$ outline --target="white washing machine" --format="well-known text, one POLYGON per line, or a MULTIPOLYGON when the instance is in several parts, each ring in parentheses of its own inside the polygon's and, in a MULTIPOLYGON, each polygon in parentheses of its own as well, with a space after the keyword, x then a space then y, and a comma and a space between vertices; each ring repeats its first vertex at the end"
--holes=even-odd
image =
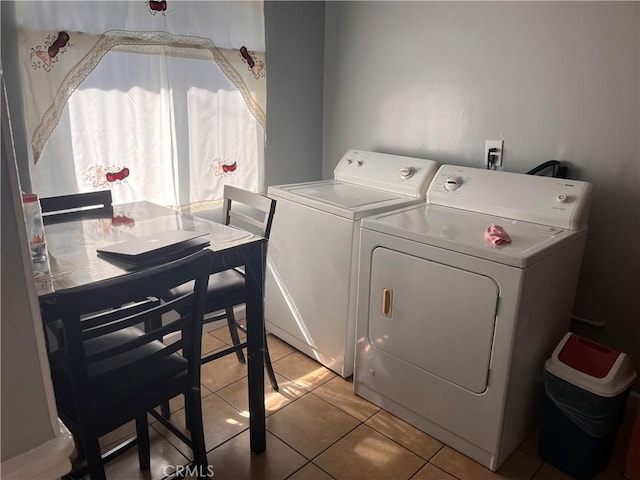
POLYGON ((437 169, 437 164, 429 160, 354 150, 349 150, 335 167, 333 180, 269 187, 268 196, 278 200, 269 242, 267 274, 265 292, 265 315, 267 330, 344 377, 353 375, 358 252, 361 220, 365 217, 425 201, 426 191, 437 169))
POLYGON ((586 236, 591 184, 577 181, 443 165, 437 173, 427 193, 427 203, 368 218, 362 221, 354 383, 354 392, 403 419, 495 471, 535 425, 544 363, 568 329, 586 236), (482 237, 490 224, 502 226, 512 239, 511 243, 492 247, 482 237))

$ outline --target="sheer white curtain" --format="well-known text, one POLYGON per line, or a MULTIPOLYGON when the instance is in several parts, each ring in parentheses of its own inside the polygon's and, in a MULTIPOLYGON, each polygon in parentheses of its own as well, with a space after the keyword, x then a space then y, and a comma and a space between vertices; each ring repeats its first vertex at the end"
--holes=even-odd
POLYGON ((26 2, 17 4, 28 129, 32 137, 31 179, 35 191, 43 196, 111 188, 115 203, 142 200, 194 210, 210 207, 222 196, 222 186, 228 183, 255 191, 263 190, 263 167, 266 77, 264 62, 264 24, 261 2, 26 2))

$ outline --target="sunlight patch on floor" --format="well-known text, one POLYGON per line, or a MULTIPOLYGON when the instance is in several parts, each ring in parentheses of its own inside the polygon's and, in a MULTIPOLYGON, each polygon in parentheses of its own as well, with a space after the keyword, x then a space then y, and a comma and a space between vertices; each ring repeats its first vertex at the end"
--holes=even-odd
POLYGON ((373 465, 378 468, 384 468, 388 464, 394 462, 395 457, 397 457, 400 451, 400 449, 374 438, 366 438, 357 445, 354 450, 354 453, 373 465))

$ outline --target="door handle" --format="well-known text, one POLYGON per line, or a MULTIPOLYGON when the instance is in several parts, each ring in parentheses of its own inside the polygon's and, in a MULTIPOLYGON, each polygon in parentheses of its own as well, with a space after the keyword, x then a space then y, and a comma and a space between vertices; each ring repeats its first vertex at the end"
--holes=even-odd
POLYGON ((381 310, 382 315, 388 318, 392 318, 393 289, 383 288, 382 291, 382 306, 381 310))

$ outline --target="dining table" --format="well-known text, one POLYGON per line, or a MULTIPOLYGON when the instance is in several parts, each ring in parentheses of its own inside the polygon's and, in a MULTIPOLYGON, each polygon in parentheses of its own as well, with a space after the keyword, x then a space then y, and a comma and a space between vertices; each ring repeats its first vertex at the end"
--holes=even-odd
MULTIPOLYGON (((264 392, 264 270, 267 242, 265 238, 242 229, 181 212, 146 201, 113 205, 113 216, 98 218, 85 218, 45 225, 46 256, 44 260, 33 264, 34 279, 41 306, 55 304, 56 292, 67 289, 129 274, 131 269, 98 255, 97 250, 112 244, 172 231, 200 232, 211 241, 207 247, 212 253, 213 273, 237 267, 243 267, 245 272, 246 304, 247 356, 249 408, 250 447, 253 452, 262 453, 266 447, 264 392)), ((42 320, 47 323, 46 313, 42 320)))

